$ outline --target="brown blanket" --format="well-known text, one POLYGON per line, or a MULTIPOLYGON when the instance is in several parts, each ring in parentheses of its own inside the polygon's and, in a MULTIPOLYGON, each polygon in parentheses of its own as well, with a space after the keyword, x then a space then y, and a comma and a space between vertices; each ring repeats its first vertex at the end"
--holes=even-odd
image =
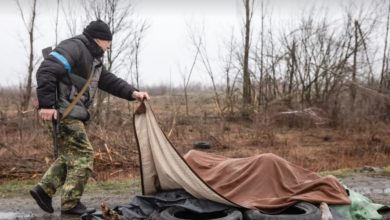
POLYGON ((330 204, 349 204, 350 201, 342 185, 333 176, 321 177, 312 172, 292 164, 273 154, 264 154, 246 158, 234 159, 198 151, 189 151, 183 159, 166 137, 160 128, 150 106, 147 102, 140 105, 134 116, 135 135, 139 149, 141 168, 142 194, 153 194, 160 191, 182 188, 196 197, 234 206, 259 209, 265 212, 286 207, 300 200, 315 203, 326 202, 330 204))
POLYGON ((244 207, 262 209, 260 210, 282 208, 300 201, 305 201, 318 204, 324 202, 331 204, 349 204, 350 201, 344 187, 332 176, 321 177, 315 173, 295 165, 272 153, 263 154, 245 158, 234 159, 199 151, 192 150, 183 157, 194 171, 211 187, 231 201, 244 207))

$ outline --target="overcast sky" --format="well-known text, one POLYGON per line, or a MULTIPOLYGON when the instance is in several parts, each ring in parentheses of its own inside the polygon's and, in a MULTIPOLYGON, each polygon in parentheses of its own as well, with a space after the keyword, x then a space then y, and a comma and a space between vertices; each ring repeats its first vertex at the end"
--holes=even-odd
MULTIPOLYGON (((149 85, 168 84, 171 80, 176 86, 182 83, 179 67, 183 69, 190 67, 194 53, 188 34, 188 24, 195 27, 205 26, 205 38, 213 65, 217 73, 221 53, 223 53, 223 45, 229 38, 233 29, 237 38, 239 39, 243 13, 242 0, 143 0, 136 3, 135 12, 138 18, 147 20, 150 26, 145 36, 144 43, 140 58, 141 85, 149 85)), ((1 64, 0 79, 0 86, 11 86, 18 85, 24 78, 27 67, 27 52, 25 48, 27 41, 27 33, 14 0, 10 0, 0 1, 0 45, 2 49, 0 56, 1 64)), ((272 17, 276 28, 298 19, 302 12, 314 5, 329 9, 329 15, 336 18, 341 15, 343 3, 348 1, 326 0, 269 0, 269 14, 272 10, 272 17)), ((41 49, 54 44, 54 15, 56 8, 56 0, 38 0, 38 7, 36 41, 35 47, 38 55, 41 49)), ((192 81, 208 83, 208 77, 204 70, 200 67, 195 70, 192 81)), ((63 24, 60 28, 62 32, 62 39, 66 36, 66 29, 63 24)), ((19 0, 27 7, 26 2, 31 2, 31 0, 19 0)), ((257 11, 254 19, 260 19, 260 15, 257 11)), ((68 16, 77 16, 77 14, 68 16)))

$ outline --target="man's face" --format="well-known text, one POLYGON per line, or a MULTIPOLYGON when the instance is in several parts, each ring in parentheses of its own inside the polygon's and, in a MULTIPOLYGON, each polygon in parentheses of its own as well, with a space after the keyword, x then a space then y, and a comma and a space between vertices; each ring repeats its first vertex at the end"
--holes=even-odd
POLYGON ((109 49, 111 45, 111 41, 103 40, 99 39, 95 39, 95 41, 98 45, 101 49, 102 48, 103 51, 107 51, 107 49, 109 49))

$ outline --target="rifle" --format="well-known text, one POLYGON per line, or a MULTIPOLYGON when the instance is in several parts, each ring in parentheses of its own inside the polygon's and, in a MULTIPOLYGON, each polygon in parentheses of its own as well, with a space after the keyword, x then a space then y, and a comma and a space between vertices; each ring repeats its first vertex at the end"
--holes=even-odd
MULTIPOLYGON (((57 117, 52 119, 52 128, 53 146, 53 151, 54 159, 57 159, 58 155, 58 151, 59 147, 58 144, 58 140, 60 133, 60 115, 58 109, 58 86, 56 87, 55 98, 55 103, 54 108, 56 109, 57 113, 57 117)), ((47 58, 52 50, 52 48, 51 47, 47 47, 42 50, 42 54, 45 59, 47 58)))
POLYGON ((57 159, 58 155, 59 147, 58 140, 60 133, 60 114, 58 110, 58 92, 56 88, 55 102, 55 106, 54 107, 56 110, 56 117, 52 119, 53 135, 52 134, 53 140, 53 149, 54 159, 57 159))

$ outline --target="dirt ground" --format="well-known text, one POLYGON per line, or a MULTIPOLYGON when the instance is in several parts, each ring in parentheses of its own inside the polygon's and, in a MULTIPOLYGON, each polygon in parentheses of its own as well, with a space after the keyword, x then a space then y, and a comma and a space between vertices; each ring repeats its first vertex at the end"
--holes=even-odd
MULTIPOLYGON (((60 210, 60 197, 56 195, 53 199, 53 206, 55 210, 54 214, 48 214, 41 210, 36 204, 34 200, 30 197, 18 197, 12 198, 0 199, 0 220, 10 220, 23 219, 36 220, 40 219, 49 220, 65 219, 70 220, 81 219, 78 217, 61 215, 60 210)), ((103 202, 109 205, 110 208, 114 208, 115 206, 129 203, 135 194, 135 193, 112 194, 99 193, 98 195, 89 194, 83 195, 82 202, 88 206, 96 208, 98 210, 100 210, 100 204, 103 202)))
MULTIPOLYGON (((56 208, 54 214, 47 214, 40 210, 31 197, 27 196, 25 197, 6 198, 0 199, 0 220, 33 219, 59 219, 74 220, 79 219, 78 217, 66 216, 61 216, 59 208, 60 199, 57 195, 53 201, 53 206, 56 208)), ((356 175, 340 178, 341 181, 351 189, 356 191, 365 195, 377 203, 385 204, 390 206, 390 176, 371 175, 363 174, 361 175, 356 175)), ((139 194, 138 190, 129 189, 129 191, 120 194, 100 193, 97 195, 90 193, 84 195, 82 200, 86 205, 94 207, 99 211, 101 202, 105 202, 109 207, 114 208, 115 206, 129 203, 134 195, 139 194)))

